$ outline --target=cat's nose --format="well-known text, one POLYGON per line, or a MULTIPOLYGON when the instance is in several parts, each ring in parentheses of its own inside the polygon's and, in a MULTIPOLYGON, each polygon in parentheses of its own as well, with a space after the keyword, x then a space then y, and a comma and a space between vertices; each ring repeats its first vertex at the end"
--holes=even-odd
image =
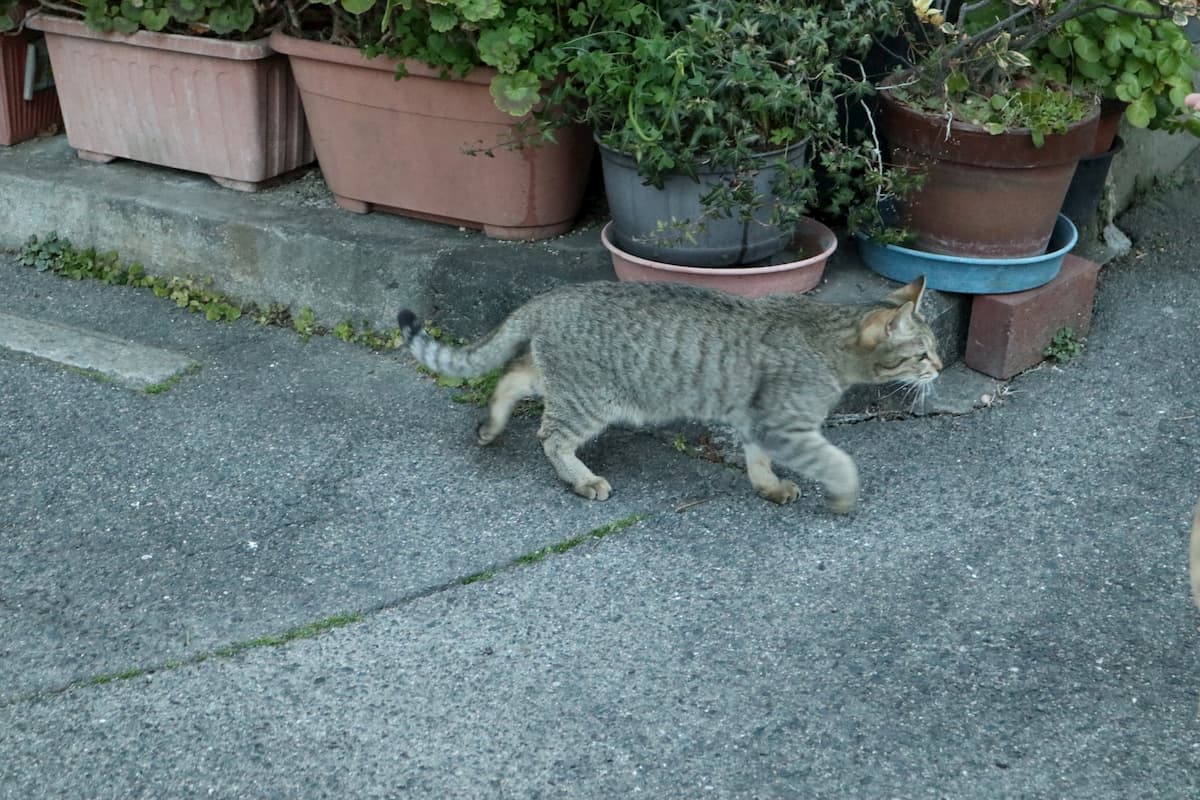
POLYGON ((929 354, 929 360, 933 368, 940 373, 943 369, 943 364, 938 356, 934 354, 929 354))

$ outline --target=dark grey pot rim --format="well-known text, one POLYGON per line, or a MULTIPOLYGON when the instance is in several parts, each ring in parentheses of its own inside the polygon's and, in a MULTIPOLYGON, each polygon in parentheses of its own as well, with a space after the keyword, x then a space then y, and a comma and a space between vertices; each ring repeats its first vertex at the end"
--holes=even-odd
MULTIPOLYGON (((635 158, 624 152, 610 147, 602 143, 598 135, 593 134, 593 138, 600 149, 603 157, 610 158, 617 163, 636 170, 637 162, 635 158)), ((809 139, 806 138, 797 142, 772 151, 752 155, 753 160, 760 160, 765 162, 777 157, 785 157, 791 153, 799 153, 803 154, 806 150, 809 139)), ((700 174, 716 174, 733 172, 730 167, 713 167, 707 159, 696 165, 695 173, 700 174)), ((670 172, 685 174, 680 170, 671 170, 670 172)))

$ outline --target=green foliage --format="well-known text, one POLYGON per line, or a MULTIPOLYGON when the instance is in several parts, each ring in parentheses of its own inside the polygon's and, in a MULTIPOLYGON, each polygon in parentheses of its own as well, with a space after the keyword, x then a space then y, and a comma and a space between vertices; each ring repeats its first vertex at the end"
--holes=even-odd
POLYGON ((265 308, 254 308, 251 315, 255 322, 261 325, 272 325, 280 327, 292 327, 291 313, 288 305, 280 303, 271 303, 265 308))
POLYGON ((1125 118, 1134 127, 1175 131, 1187 129, 1200 136, 1200 122, 1188 115, 1183 99, 1192 89, 1192 74, 1200 65, 1180 23, 1172 18, 1169 9, 1143 0, 1110 0, 1108 5, 1069 21, 1030 48, 1028 53, 1035 66, 1052 81, 1126 103, 1125 118), (1120 10, 1157 16, 1137 16, 1120 10))
MULTIPOLYGON (((68 0, 64 2, 42 3, 54 13, 81 19, 89 28, 101 32, 133 33, 142 30, 238 40, 252 40, 262 38, 281 25, 284 19, 284 3, 294 0, 68 0)), ((16 6, 16 0, 0 0, 0 15, 16 6)))
POLYGON ((227 296, 208 288, 211 282, 179 277, 165 278, 148 274, 139 262, 123 263, 115 251, 99 252, 92 248, 82 249, 75 248, 68 239, 60 238, 55 231, 40 239, 33 235, 17 254, 19 263, 76 280, 94 279, 106 284, 150 288, 156 296, 171 299, 178 306, 195 313, 203 313, 207 319, 231 322, 239 318, 244 310, 240 304, 227 296))
MULTIPOLYGON (((556 81, 561 66, 550 54, 551 47, 574 36, 568 20, 569 11, 585 3, 548 0, 321 0, 325 5, 315 25, 289 25, 289 32, 362 49, 365 55, 417 60, 450 76, 463 76, 474 67, 485 66, 497 70, 489 88, 497 107, 517 118, 536 111, 544 137, 551 138, 551 131, 565 120, 559 107, 564 98, 556 81)), ((401 65, 396 77, 403 78, 407 72, 401 65)))
POLYGON ((755 191, 749 177, 767 164, 780 170, 769 192, 773 210, 769 225, 784 225, 806 215, 817 197, 811 168, 789 165, 782 154, 764 160, 763 155, 807 142, 809 156, 844 169, 828 203, 831 214, 875 201, 875 189, 890 179, 875 155, 874 143, 848 137, 842 130, 841 111, 872 93, 872 87, 856 61, 865 55, 875 36, 889 31, 895 19, 892 0, 848 0, 800 4, 774 0, 714 0, 673 4, 612 4, 596 0, 572 11, 573 19, 588 32, 555 48, 564 66, 566 93, 580 101, 579 120, 590 125, 603 145, 634 158, 646 183, 661 187, 667 173, 695 175, 698 168, 729 170, 733 177, 704 197, 706 215, 747 218, 769 201, 755 191), (871 181, 860 180, 869 172, 875 173, 871 181))
POLYGON ((915 0, 907 31, 908 51, 899 75, 891 79, 898 97, 915 106, 979 124, 994 132, 1028 127, 1039 147, 1045 136, 1087 116, 1099 94, 1130 102, 1126 115, 1131 124, 1172 129, 1184 126, 1176 117, 1191 86, 1191 71, 1197 64, 1180 26, 1196 13, 1195 5, 1177 0, 1115 0, 1101 4, 1085 0, 1013 1, 948 4, 954 15, 931 6, 930 0, 915 0))
MULTIPOLYGON (((1070 125, 1084 118, 1095 106, 1091 95, 1045 85, 1035 84, 1027 87, 1012 87, 1003 92, 988 95, 966 88, 958 92, 953 104, 957 115, 982 127, 993 135, 1019 128, 1028 128, 1035 147, 1043 147, 1046 134, 1066 133, 1070 125)), ((928 111, 938 112, 944 107, 939 99, 924 96, 908 89, 896 89, 893 95, 909 104, 928 111)))
POLYGON ((367 320, 363 320, 360 327, 356 327, 355 323, 351 320, 345 320, 334 327, 332 333, 344 342, 366 346, 374 350, 394 349, 400 346, 404 342, 403 332, 396 327, 385 331, 375 331, 367 320))
MULTIPOLYGON (((311 336, 332 333, 345 342, 365 346, 375 350, 393 349, 403 344, 403 333, 397 328, 376 332, 366 319, 358 326, 350 319, 338 324, 330 331, 318 323, 312 308, 304 307, 294 316, 287 304, 273 303, 261 308, 252 303, 243 304, 210 288, 212 280, 174 277, 166 278, 148 274, 138 262, 122 263, 116 252, 98 252, 93 249, 80 250, 53 231, 43 237, 31 236, 16 256, 20 264, 75 280, 92 279, 108 284, 150 289, 157 296, 172 301, 179 307, 195 313, 203 313, 209 321, 233 322, 245 315, 259 324, 293 328, 306 343, 311 336)), ((460 402, 485 404, 496 382, 481 378, 465 382, 467 394, 460 402)), ((178 379, 169 380, 144 390, 152 394, 168 390, 178 379)), ((451 337, 438 329, 432 328, 441 336, 451 337)))
POLYGON ((1066 363, 1083 352, 1084 345, 1070 326, 1060 329, 1055 333, 1051 341, 1043 350, 1043 355, 1059 363, 1066 363))
POLYGON ((303 341, 307 342, 313 334, 322 335, 325 333, 325 329, 316 324, 315 315, 313 311, 310 307, 303 307, 292 319, 293 327, 300 336, 303 341))

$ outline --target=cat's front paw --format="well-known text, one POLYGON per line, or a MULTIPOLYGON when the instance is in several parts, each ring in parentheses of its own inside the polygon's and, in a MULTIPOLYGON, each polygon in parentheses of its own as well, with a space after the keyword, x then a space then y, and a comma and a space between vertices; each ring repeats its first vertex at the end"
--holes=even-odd
POLYGON ((758 491, 761 496, 770 501, 782 505, 787 504, 796 500, 800 495, 800 489, 795 483, 785 480, 781 480, 774 486, 767 488, 759 488, 758 491))
POLYGON ((612 491, 609 483, 603 478, 597 476, 574 485, 573 490, 585 499, 603 501, 608 499, 612 491))

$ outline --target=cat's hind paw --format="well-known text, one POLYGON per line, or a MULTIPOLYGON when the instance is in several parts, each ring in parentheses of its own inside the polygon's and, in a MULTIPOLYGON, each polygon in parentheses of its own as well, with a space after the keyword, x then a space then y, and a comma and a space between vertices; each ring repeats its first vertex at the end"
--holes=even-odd
POLYGON ((604 501, 608 499, 611 493, 611 486, 604 478, 596 476, 590 479, 586 480, 574 485, 573 490, 579 495, 587 499, 592 500, 604 501))
POLYGON ((831 511, 838 514, 849 514, 854 510, 858 499, 858 495, 857 492, 844 495, 829 495, 829 506, 831 511))
POLYGON ((485 421, 478 426, 476 433, 476 443, 480 446, 487 446, 495 441, 500 433, 492 431, 488 422, 485 421))

